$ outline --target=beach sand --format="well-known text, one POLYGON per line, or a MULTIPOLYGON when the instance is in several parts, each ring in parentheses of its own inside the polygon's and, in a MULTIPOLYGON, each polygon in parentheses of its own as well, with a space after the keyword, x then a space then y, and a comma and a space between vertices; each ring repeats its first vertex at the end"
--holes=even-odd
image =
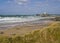
MULTIPOLYGON (((24 35, 33 31, 41 29, 50 25, 50 23, 51 25, 53 21, 49 20, 46 20, 42 21, 38 21, 34 22, 36 21, 31 22, 27 22, 20 24, 22 23, 18 24, 20 23, 17 24, 19 25, 11 26, 12 27, 6 26, 10 28, 5 29, 7 28, 3 29, 3 27, 0 31, 0 35, 7 36, 11 36, 20 35, 18 36, 24 35)), ((13 25, 14 25, 14 24, 13 23, 13 25)))

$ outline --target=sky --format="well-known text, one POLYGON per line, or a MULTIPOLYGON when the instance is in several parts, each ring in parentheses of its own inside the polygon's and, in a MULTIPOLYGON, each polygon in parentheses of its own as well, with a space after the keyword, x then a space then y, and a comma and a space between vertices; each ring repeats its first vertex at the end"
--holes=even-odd
POLYGON ((52 14, 60 14, 60 0, 0 0, 0 14, 38 14, 46 12, 52 14))

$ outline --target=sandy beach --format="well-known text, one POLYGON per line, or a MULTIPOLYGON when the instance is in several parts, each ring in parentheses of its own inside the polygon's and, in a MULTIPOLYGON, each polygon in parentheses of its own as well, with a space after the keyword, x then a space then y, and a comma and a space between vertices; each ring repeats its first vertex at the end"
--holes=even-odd
POLYGON ((5 25, 7 24, 3 25, 2 24, 2 29, 0 25, 0 35, 7 36, 8 36, 21 35, 23 35, 30 32, 41 29, 42 28, 49 26, 53 21, 49 20, 40 20, 42 21, 38 20, 40 21, 35 21, 27 22, 17 23, 9 24, 5 25), (2 35, 1 33, 2 31, 3 33, 2 35), (5 27, 4 28, 4 26, 5 26, 5 27))

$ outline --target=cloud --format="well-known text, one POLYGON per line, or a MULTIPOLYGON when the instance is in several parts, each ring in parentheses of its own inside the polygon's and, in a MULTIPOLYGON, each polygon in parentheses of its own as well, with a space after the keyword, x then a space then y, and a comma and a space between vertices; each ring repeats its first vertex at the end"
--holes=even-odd
POLYGON ((27 2, 29 0, 14 0, 17 2, 27 2))
POLYGON ((19 4, 19 5, 27 3, 28 0, 7 0, 6 3, 12 3, 19 4))
POLYGON ((20 5, 23 4, 27 3, 28 0, 14 0, 16 3, 20 5))
POLYGON ((20 0, 23 1, 28 1, 26 0, 20 0))
POLYGON ((18 2, 17 4, 22 5, 23 3, 22 2, 18 2))

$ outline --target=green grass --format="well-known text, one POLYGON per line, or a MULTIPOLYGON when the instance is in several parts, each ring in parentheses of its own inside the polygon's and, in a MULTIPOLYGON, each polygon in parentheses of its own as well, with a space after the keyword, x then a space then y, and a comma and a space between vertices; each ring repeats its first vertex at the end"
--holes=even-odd
POLYGON ((23 36, 16 36, 12 37, 0 36, 0 43, 60 43, 60 22, 56 22, 47 27, 40 30, 36 30, 36 31, 30 33, 23 36))

